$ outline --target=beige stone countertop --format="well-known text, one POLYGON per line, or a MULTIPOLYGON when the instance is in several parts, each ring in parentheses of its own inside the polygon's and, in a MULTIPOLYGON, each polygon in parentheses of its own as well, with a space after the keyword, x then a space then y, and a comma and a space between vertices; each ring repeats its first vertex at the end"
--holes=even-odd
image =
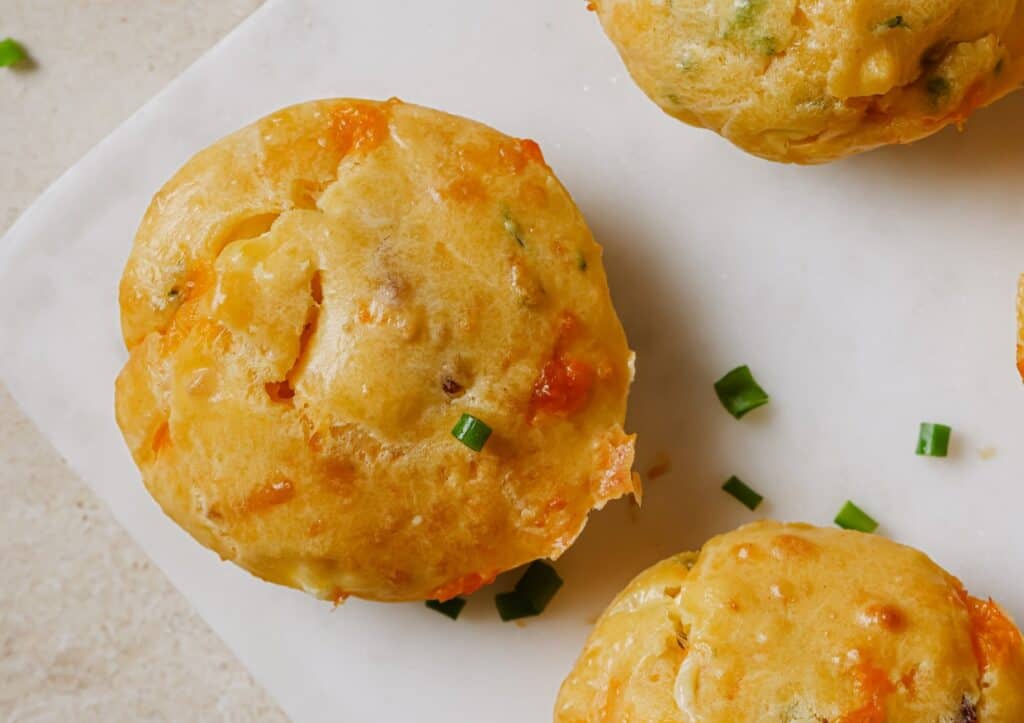
MULTIPOLYGON (((285 721, 283 713, 114 520, 108 510, 69 469, 0 384, 0 631, 0 721, 285 721)), ((260 0, 0 0, 0 36, 19 39, 35 59, 34 67, 15 71, 0 68, 0 232, 5 231, 40 193, 83 154, 261 4, 260 0)))

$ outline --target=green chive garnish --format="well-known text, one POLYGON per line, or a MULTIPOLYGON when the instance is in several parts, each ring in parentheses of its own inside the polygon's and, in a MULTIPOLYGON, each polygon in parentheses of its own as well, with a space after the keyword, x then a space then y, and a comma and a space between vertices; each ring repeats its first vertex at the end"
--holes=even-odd
POLYGON ((722 487, 723 490, 732 496, 752 511, 760 505, 763 500, 762 496, 752 489, 736 476, 732 476, 722 487))
POLYGON ((951 431, 949 426, 931 423, 921 423, 916 451, 918 455, 937 457, 947 457, 951 431))
POLYGON ((776 54, 777 46, 777 39, 773 36, 763 36, 757 38, 752 42, 752 46, 762 54, 770 56, 776 54))
POLYGON ((27 54, 23 47, 16 41, 10 37, 0 41, 0 67, 12 66, 25 61, 27 58, 27 54))
POLYGON ((934 104, 948 95, 951 89, 950 83, 946 78, 939 76, 935 76, 926 81, 926 90, 929 97, 934 104))
POLYGON ((748 366, 744 365, 732 370, 714 384, 717 396, 728 412, 738 420, 749 412, 768 403, 770 399, 769 395, 760 387, 754 379, 748 366))
POLYGON ((495 603, 502 621, 509 621, 541 614, 553 598, 564 582, 551 565, 539 560, 531 563, 512 591, 496 595, 495 603))
POLYGON ((874 25, 873 30, 874 34, 881 34, 891 30, 901 28, 905 30, 911 30, 910 26, 902 15, 897 15, 889 18, 874 25))
POLYGON ((501 210, 503 219, 503 225, 506 233, 514 239, 520 247, 525 248, 526 245, 520 228, 517 222, 512 218, 511 213, 507 206, 502 206, 501 210))
POLYGON ((425 601, 425 606, 446 616, 453 620, 456 620, 465 606, 467 601, 462 598, 457 597, 445 601, 429 600, 425 601))
POLYGON ((870 533, 874 532, 878 528, 878 523, 866 513, 850 501, 847 501, 834 519, 835 524, 844 529, 870 533))
POLYGON ((552 566, 540 560, 532 562, 515 587, 515 591, 524 597, 537 610, 538 614, 544 610, 553 598, 559 589, 563 585, 563 581, 552 566))
POLYGON ((495 596, 495 604, 502 621, 506 622, 518 619, 535 616, 538 614, 527 600, 519 596, 515 591, 502 593, 495 596))
POLYGON ((482 450, 492 433, 491 428, 479 419, 469 414, 463 414, 452 430, 453 436, 471 449, 478 452, 482 450))

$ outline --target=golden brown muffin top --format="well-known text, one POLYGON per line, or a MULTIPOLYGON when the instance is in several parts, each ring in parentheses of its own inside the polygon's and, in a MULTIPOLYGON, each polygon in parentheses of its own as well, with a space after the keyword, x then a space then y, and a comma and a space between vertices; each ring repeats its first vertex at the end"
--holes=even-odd
POLYGON ((909 142, 930 134, 950 123, 962 123, 974 109, 992 102, 1019 86, 1024 78, 1024 5, 1016 0, 852 0, 710 0, 596 0, 592 4, 638 85, 668 113, 686 122, 715 130, 745 150, 775 160, 811 163, 826 161, 885 144, 909 142))
POLYGON ((532 141, 514 139, 468 120, 396 101, 327 100, 286 108, 218 142, 189 161, 154 199, 139 231, 120 288, 123 329, 130 356, 117 384, 117 417, 148 488, 168 514, 200 541, 261 577, 336 600, 350 594, 382 600, 444 598, 474 590, 503 570, 566 550, 581 530, 590 509, 631 490, 632 439, 621 430, 633 360, 611 302, 598 248, 577 208, 532 141), (460 443, 450 432, 462 414, 472 414, 494 430, 480 453, 460 443))
POLYGON ((657 564, 632 581, 601 618, 559 697, 555 719, 563 723, 607 721, 677 721, 681 723, 734 723, 738 721, 780 721, 798 723, 917 723, 921 721, 1001 723, 1024 720, 1024 646, 1017 628, 993 601, 969 597, 959 582, 920 552, 871 534, 762 521, 710 540, 697 557, 684 555, 657 564))

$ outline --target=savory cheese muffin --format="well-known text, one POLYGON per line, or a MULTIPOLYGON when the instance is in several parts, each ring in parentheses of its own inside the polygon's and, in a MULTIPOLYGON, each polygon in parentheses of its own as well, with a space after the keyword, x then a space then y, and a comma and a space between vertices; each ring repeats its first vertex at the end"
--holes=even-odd
POLYGON ((350 595, 379 600, 444 599, 472 591, 504 571, 540 557, 556 557, 573 543, 592 509, 636 489, 631 478, 634 439, 622 432, 633 359, 609 296, 601 254, 582 216, 533 141, 513 139, 475 122, 397 101, 324 100, 284 109, 216 143, 190 160, 157 195, 141 225, 120 286, 123 335, 131 355, 116 384, 116 416, 147 487, 168 515, 206 546, 262 578, 336 601, 350 595))
POLYGON ((874 535, 763 521, 710 540, 699 554, 683 554, 664 561, 642 573, 617 597, 599 621, 572 673, 562 686, 554 715, 558 723, 756 723, 1018 723, 1024 720, 1024 645, 1018 630, 997 603, 969 596, 959 582, 920 552, 874 535))
POLYGON ((951 123, 962 124, 974 109, 989 104, 1019 86, 1024 78, 1024 5, 1016 0, 874 0, 802 2, 787 0, 594 0, 590 2, 640 88, 668 113, 688 123, 716 131, 741 148, 768 159, 802 163, 821 163, 886 144, 913 142, 951 123))

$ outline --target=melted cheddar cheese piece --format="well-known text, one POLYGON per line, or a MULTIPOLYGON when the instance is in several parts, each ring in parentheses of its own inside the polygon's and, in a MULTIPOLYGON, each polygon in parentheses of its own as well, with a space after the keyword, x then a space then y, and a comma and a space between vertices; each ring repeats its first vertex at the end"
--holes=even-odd
POLYGON ((395 101, 324 100, 284 109, 216 143, 189 161, 153 200, 139 231, 120 286, 122 326, 130 357, 117 382, 116 416, 149 491, 168 514, 199 541, 260 577, 336 601, 350 595, 383 600, 446 598, 473 591, 503 571, 540 557, 556 557, 575 540, 593 507, 632 491, 633 438, 622 431, 633 358, 610 300, 599 248, 580 213, 533 141, 511 138, 472 121, 395 101), (483 451, 473 452, 450 433, 462 414, 472 414, 493 429, 483 451))
POLYGON ((821 163, 886 144, 912 142, 951 124, 962 124, 975 109, 993 102, 1018 87, 1024 79, 1024 4, 1014 0, 822 0, 810 3, 793 0, 593 0, 602 23, 640 88, 667 113, 685 122, 716 131, 741 148, 771 160, 805 163, 821 163))
POLYGON ((554 719, 561 723, 627 722, 734 723, 741 721, 778 721, 782 723, 1009 723, 1024 720, 1024 645, 1017 627, 994 602, 969 597, 957 581, 920 552, 875 535, 762 521, 711 540, 698 555, 684 555, 664 561, 641 574, 623 591, 600 619, 572 673, 562 685, 554 719))

